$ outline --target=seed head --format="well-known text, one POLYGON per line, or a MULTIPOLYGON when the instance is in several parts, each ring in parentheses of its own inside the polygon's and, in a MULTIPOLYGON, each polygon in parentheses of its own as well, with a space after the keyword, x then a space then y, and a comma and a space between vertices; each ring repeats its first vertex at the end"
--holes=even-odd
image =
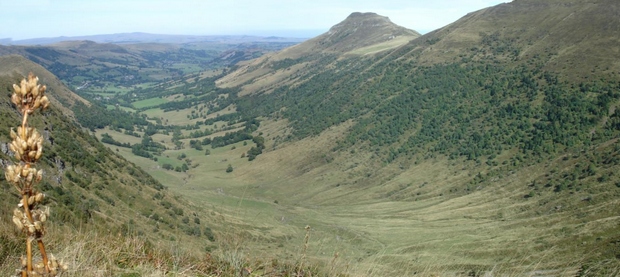
POLYGON ((34 76, 31 72, 28 77, 28 80, 24 79, 21 81, 19 86, 16 84, 13 85, 14 92, 11 98, 12 102, 23 112, 30 114, 32 114, 36 109, 40 108, 44 109, 49 106, 49 100, 44 94, 46 90, 46 86, 42 86, 38 84, 38 77, 34 76))

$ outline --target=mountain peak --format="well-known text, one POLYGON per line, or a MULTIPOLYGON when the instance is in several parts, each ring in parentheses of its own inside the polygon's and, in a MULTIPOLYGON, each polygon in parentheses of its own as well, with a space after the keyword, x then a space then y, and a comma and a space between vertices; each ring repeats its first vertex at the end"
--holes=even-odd
POLYGON ((325 50, 339 52, 347 52, 355 49, 388 41, 398 37, 410 37, 410 40, 421 35, 418 32, 402 27, 391 22, 388 17, 383 16, 370 12, 365 13, 355 12, 348 16, 345 20, 331 27, 329 31, 313 39, 311 39, 325 50))
POLYGON ((387 24, 393 24, 389 19, 388 17, 384 16, 371 12, 364 12, 366 13, 358 12, 353 12, 342 22, 341 23, 336 25, 337 26, 344 23, 355 23, 359 22, 362 23, 366 22, 370 23, 387 24))
MULTIPOLYGON (((326 54, 332 57, 343 57, 349 55, 368 55, 397 48, 421 36, 418 32, 402 27, 391 22, 388 17, 369 12, 368 13, 354 12, 341 22, 331 27, 329 31, 304 42, 285 49, 279 52, 258 58, 241 67, 229 75, 218 80, 218 85, 222 87, 228 87, 240 85, 251 79, 281 70, 278 76, 263 79, 261 83, 266 87, 270 85, 282 84, 281 81, 285 78, 289 78, 289 74, 297 71, 282 70, 282 64, 289 64, 287 67, 299 67, 302 63, 306 65, 317 62, 326 54), (303 58, 304 62, 290 64, 294 60, 303 58), (272 65, 281 61, 287 61, 276 66, 272 65)), ((241 95, 255 93, 255 86, 245 86, 241 95)))
POLYGON ((349 24, 358 25, 360 26, 365 24, 367 25, 374 26, 389 25, 393 25, 393 24, 388 17, 379 15, 375 13, 371 12, 361 13, 363 12, 352 12, 346 19, 340 23, 334 26, 330 29, 338 28, 349 24))

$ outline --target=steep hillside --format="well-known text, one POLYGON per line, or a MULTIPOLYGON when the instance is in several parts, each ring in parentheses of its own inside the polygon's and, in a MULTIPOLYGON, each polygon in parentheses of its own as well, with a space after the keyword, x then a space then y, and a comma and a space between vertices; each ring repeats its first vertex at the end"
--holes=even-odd
POLYGON ((610 0, 584 1, 558 1, 518 0, 474 12, 447 26, 430 33, 404 47, 399 54, 409 51, 408 57, 415 57, 416 62, 426 64, 441 62, 453 62, 463 56, 476 60, 491 56, 516 64, 537 64, 548 70, 561 73, 569 79, 597 78, 604 75, 619 76, 620 66, 616 58, 620 53, 620 40, 618 36, 620 29, 619 8, 616 1, 610 0))
MULTIPOLYGON (((30 117, 29 125, 38 129, 45 137, 43 157, 37 166, 45 171, 40 188, 47 196, 45 205, 51 208, 51 216, 48 221, 52 230, 50 236, 60 242, 52 245, 52 252, 63 259, 76 258, 63 256, 67 251, 54 245, 68 245, 74 237, 104 237, 111 234, 132 236, 141 235, 144 243, 153 240, 164 244, 168 241, 181 239, 201 241, 198 247, 186 247, 192 251, 204 249, 210 240, 198 238, 212 233, 206 225, 195 224, 198 220, 188 220, 195 217, 207 222, 207 215, 171 193, 159 182, 139 168, 104 146, 95 138, 85 131, 70 118, 66 108, 54 101, 48 111, 30 117)), ((0 57, 0 86, 4 93, 0 100, 0 111, 3 119, 0 124, 1 162, 4 167, 14 162, 7 145, 10 141, 9 129, 20 124, 21 118, 11 103, 9 95, 13 93, 12 84, 21 82, 21 71, 30 71, 40 74, 42 83, 48 86, 47 94, 63 103, 72 101, 83 101, 60 83, 56 77, 44 69, 20 56, 0 57), (10 70, 10 66, 15 66, 15 70, 10 70)), ((5 265, 18 264, 18 253, 23 252, 19 242, 23 240, 7 226, 12 226, 10 215, 17 201, 15 188, 9 185, 1 174, 0 212, 4 214, 0 231, 1 244, 0 270, 6 270, 5 265)), ((126 261, 117 261, 105 266, 122 267, 126 261)), ((107 268, 108 273, 113 274, 115 268, 107 268)), ((75 273, 86 269, 82 268, 74 268, 75 273)))
POLYGON ((22 57, 17 55, 10 55, 6 56, 0 56, 0 72, 6 75, 11 74, 15 74, 23 76, 27 76, 30 71, 39 77, 40 81, 46 84, 54 90, 49 94, 53 105, 62 111, 65 115, 73 116, 71 109, 78 102, 89 105, 88 101, 77 95, 64 86, 61 80, 40 65, 22 57))

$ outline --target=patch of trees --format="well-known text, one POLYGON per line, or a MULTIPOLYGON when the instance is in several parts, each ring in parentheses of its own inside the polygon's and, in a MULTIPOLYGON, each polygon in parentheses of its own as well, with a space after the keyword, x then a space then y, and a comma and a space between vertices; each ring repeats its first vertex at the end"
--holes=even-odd
MULTIPOLYGON (((275 89, 271 94, 256 94, 235 99, 237 109, 244 117, 251 118, 267 115, 288 118, 293 127, 294 136, 299 137, 313 136, 332 126, 363 114, 376 105, 379 96, 374 97, 375 93, 359 86, 366 86, 366 80, 371 79, 377 75, 382 76, 382 72, 371 72, 367 70, 371 64, 370 60, 361 59, 356 61, 350 60, 336 62, 335 68, 347 68, 347 70, 326 70, 311 77, 303 83, 293 86, 282 86, 275 89)), ((316 64, 317 67, 325 67, 330 63, 334 62, 335 57, 327 55, 316 64)))
POLYGON ((227 88, 223 89, 217 88, 213 85, 210 78, 211 85, 201 85, 207 81, 203 80, 197 84, 192 84, 190 89, 189 84, 184 86, 184 89, 179 90, 179 93, 190 96, 186 98, 187 99, 163 103, 157 106, 165 112, 192 108, 202 104, 208 103, 209 109, 211 110, 217 107, 223 108, 228 106, 234 101, 225 95, 237 93, 238 89, 231 89, 227 88), (208 92, 202 92, 205 91, 198 88, 207 87, 202 89, 208 89, 208 92))
POLYGON ((257 136, 252 139, 256 146, 251 148, 247 153, 247 157, 249 161, 251 161, 255 159, 258 155, 262 154, 263 149, 265 148, 264 139, 262 136, 257 136))
MULTIPOLYGON (((253 136, 251 133, 257 130, 260 125, 260 121, 254 118, 252 119, 248 119, 244 124, 244 129, 234 132, 227 133, 223 136, 216 137, 212 138, 206 138, 202 140, 201 144, 206 145, 210 144, 212 148, 222 147, 246 140, 251 140, 257 145, 249 150, 247 156, 249 161, 255 160, 256 156, 260 155, 265 147, 265 139, 261 136, 253 136)), ((198 141, 194 142, 197 144, 198 141)))
POLYGON ((152 158, 156 155, 160 155, 167 148, 163 144, 156 142, 149 136, 144 136, 141 143, 134 144, 131 148, 134 155, 140 156, 148 158, 152 158))
POLYGON ((78 101, 73 107, 73 111, 80 125, 93 131, 96 129, 102 129, 108 126, 115 128, 122 128, 126 130, 134 130, 134 126, 147 126, 150 124, 144 115, 140 115, 136 113, 132 113, 119 109, 108 110, 106 107, 95 104, 88 106, 78 101))
POLYGON ((271 65, 272 69, 277 70, 287 68, 302 62, 303 59, 302 58, 294 59, 289 58, 285 58, 285 59, 273 62, 271 65))
MULTIPOLYGON (((506 66, 499 60, 487 60, 473 61, 467 57, 453 63, 424 66, 409 61, 378 58, 338 61, 333 69, 328 69, 295 86, 282 86, 267 94, 256 94, 236 99, 237 111, 246 117, 270 114, 274 118, 287 118, 294 129, 293 137, 300 138, 316 135, 330 127, 352 119, 356 120, 348 135, 340 143, 337 149, 344 149, 354 144, 361 144, 371 148, 386 150, 376 153, 387 163, 399 157, 419 154, 425 157, 438 154, 475 160, 481 157, 496 155, 506 149, 517 149, 528 156, 546 155, 568 147, 591 144, 592 139, 611 138, 619 132, 607 130, 618 125, 619 120, 613 116, 602 129, 598 125, 607 115, 609 108, 619 96, 620 85, 612 82, 594 81, 572 84, 559 80, 559 77, 536 66, 536 62, 522 66, 506 66)), ((518 51, 510 41, 491 34, 484 37, 484 49, 475 49, 471 51, 487 51, 491 48, 503 58, 514 56, 518 51)))
POLYGON ((202 151, 203 149, 201 141, 197 140, 190 140, 190 147, 195 149, 199 151, 202 151))
POLYGON ((222 147, 242 141, 251 139, 254 137, 249 133, 248 133, 244 130, 239 130, 241 131, 227 133, 223 136, 215 137, 211 139, 211 144, 212 148, 215 148, 222 147))
MULTIPOLYGON (((498 65, 469 63, 465 64, 451 64, 420 68, 406 80, 399 80, 396 89, 401 92, 389 100, 384 101, 373 109, 373 115, 359 121, 345 140, 346 146, 361 141, 366 141, 375 146, 390 146, 386 159, 390 161, 399 156, 431 152, 456 157, 463 156, 469 159, 493 155, 505 149, 516 148, 529 155, 544 155, 564 148, 588 144, 591 138, 590 131, 606 116, 611 100, 620 96, 613 92, 618 84, 608 84, 600 86, 588 86, 587 93, 559 80, 551 73, 522 67, 511 69, 498 65), (399 142, 404 136, 408 136, 406 143, 399 142)), ((395 71, 395 75, 403 75, 395 71)))

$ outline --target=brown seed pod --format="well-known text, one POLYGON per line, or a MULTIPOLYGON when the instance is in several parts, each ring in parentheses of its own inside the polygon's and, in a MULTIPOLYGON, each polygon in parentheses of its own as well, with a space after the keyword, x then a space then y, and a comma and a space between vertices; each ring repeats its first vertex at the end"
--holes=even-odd
POLYGON ((27 142, 27 146, 31 148, 34 147, 36 142, 35 141, 35 137, 31 135, 32 136, 29 136, 26 142, 27 142))
POLYGON ((20 182, 21 176, 19 172, 22 170, 20 169, 13 169, 11 176, 7 176, 7 177, 11 177, 11 179, 7 178, 9 181, 16 184, 20 182))
POLYGON ((16 94, 21 94, 21 88, 15 84, 13 84, 13 88, 16 94))
POLYGON ((14 216, 20 218, 24 217, 23 216, 23 214, 20 209, 16 208, 13 212, 14 212, 14 216))
POLYGON ((38 96, 40 92, 40 86, 38 83, 31 91, 32 94, 34 98, 38 98, 38 96))
POLYGON ((19 139, 20 141, 19 137, 17 138, 11 142, 11 147, 13 152, 16 153, 20 153, 18 154, 22 155, 24 150, 21 147, 21 143, 18 142, 19 139))
POLYGON ((26 96, 28 92, 26 80, 24 79, 23 79, 20 84, 20 92, 22 96, 22 97, 26 96))
POLYGON ((10 144, 9 142, 9 148, 11 152, 17 152, 17 147, 16 149, 15 144, 13 140, 10 144))
POLYGON ((11 180, 14 174, 15 168, 15 166, 13 165, 9 165, 5 170, 5 176, 7 180, 11 180))
POLYGON ((24 151, 28 149, 28 145, 27 142, 22 139, 19 139, 19 142, 22 149, 22 151, 24 151))
POLYGON ((35 229, 38 231, 42 231, 43 225, 42 226, 42 222, 39 221, 35 221, 34 224, 35 229))
POLYGON ((36 181, 39 182, 42 180, 43 174, 43 170, 39 170, 38 172, 37 170, 36 181))
POLYGON ((11 98, 11 102, 17 106, 20 106, 21 102, 21 96, 20 98, 18 94, 13 94, 11 98))
POLYGON ((25 168, 22 168, 21 171, 21 176, 23 177, 27 177, 29 173, 29 170, 25 168))
POLYGON ((49 108, 48 107, 50 103, 49 98, 48 100, 47 96, 43 96, 42 98, 41 96, 41 104, 43 109, 49 108))
POLYGON ((14 224, 15 224, 18 229, 23 229, 23 225, 20 218, 18 218, 14 216, 12 219, 14 224))
POLYGON ((39 194, 38 192, 35 196, 35 201, 38 203, 42 202, 44 198, 44 194, 39 192, 39 194))

